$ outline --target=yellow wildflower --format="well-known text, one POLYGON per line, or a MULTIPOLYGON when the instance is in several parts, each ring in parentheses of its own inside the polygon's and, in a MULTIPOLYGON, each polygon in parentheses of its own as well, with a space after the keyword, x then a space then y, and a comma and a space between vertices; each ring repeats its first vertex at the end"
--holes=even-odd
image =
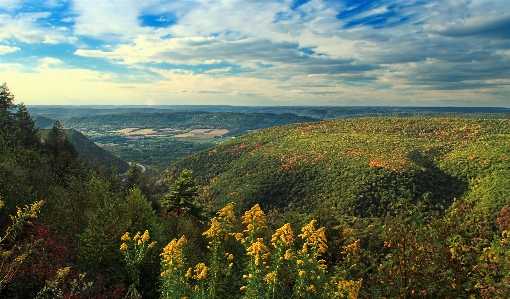
POLYGON ((126 232, 121 238, 122 241, 129 241, 131 240, 129 234, 129 232, 126 232))
POLYGON ((299 276, 303 276, 307 273, 303 270, 299 271, 299 276))
POLYGON ((269 272, 269 273, 265 275, 264 280, 264 281, 272 283, 276 282, 275 280, 276 276, 274 272, 269 272))
POLYGON ((285 253, 284 258, 286 260, 291 260, 293 258, 293 254, 291 249, 287 249, 285 253))
POLYGON ((123 251, 128 249, 128 247, 126 243, 122 243, 119 250, 123 251))
POLYGON ((148 246, 148 248, 150 248, 154 247, 157 243, 158 242, 155 241, 151 242, 148 246))
POLYGON ((235 237, 237 241, 243 241, 243 234, 241 233, 232 233, 231 235, 235 237))
POLYGON ((164 266, 175 269, 183 267, 183 263, 182 254, 183 247, 187 242, 186 238, 183 236, 178 240, 174 239, 163 249, 163 253, 159 254, 162 256, 162 262, 164 266))
POLYGON ((36 202, 31 205, 30 206, 29 211, 29 216, 32 218, 37 218, 37 214, 41 208, 44 203, 44 201, 42 200, 36 202))
POLYGON ((137 232, 135 236, 133 238, 134 241, 138 240, 139 238, 140 240, 140 232, 137 232))
POLYGON ((266 259, 269 253, 269 252, 268 248, 264 245, 263 240, 262 238, 258 238, 258 240, 251 245, 251 246, 247 248, 247 255, 249 255, 254 256, 255 260, 255 265, 259 265, 260 261, 260 259, 266 259))
POLYGON ((142 236, 141 237, 141 238, 143 242, 147 242, 150 239, 149 232, 147 229, 142 236))
POLYGON ((215 217, 211 219, 211 225, 209 229, 210 230, 205 231, 202 235, 207 237, 208 238, 212 238, 219 235, 220 234, 222 230, 220 224, 220 223, 216 217, 215 217))
POLYGON ((207 270, 208 270, 207 266, 203 263, 200 263, 196 265, 195 270, 194 269, 195 275, 192 277, 197 280, 205 279, 207 275, 207 270))
POLYGON ((227 259, 227 260, 232 261, 234 258, 233 254, 228 254, 227 259))
POLYGON ((316 220, 312 220, 309 224, 305 225, 302 229, 302 234, 298 235, 305 240, 303 247, 301 251, 303 253, 307 253, 310 248, 314 255, 318 256, 325 253, 327 250, 327 239, 325 235, 325 228, 323 227, 319 229, 315 229, 316 220))
POLYGON ((334 292, 337 294, 342 294, 342 298, 346 292, 347 294, 347 298, 351 298, 353 299, 358 297, 358 294, 362 284, 362 279, 360 279, 356 281, 350 280, 346 280, 342 278, 341 278, 337 286, 338 292, 334 292))
POLYGON ((272 237, 271 242, 274 247, 277 247, 277 242, 280 241, 285 245, 288 246, 292 245, 294 242, 294 235, 291 227, 289 223, 288 223, 276 230, 272 237))
POLYGON ((357 260, 359 260, 360 242, 360 240, 359 239, 354 242, 354 243, 347 245, 343 247, 345 251, 342 252, 342 254, 346 254, 347 256, 346 258, 347 262, 353 262, 357 260))
POLYGON ((186 278, 192 278, 193 276, 193 270, 190 266, 190 269, 189 267, 185 275, 186 278))
POLYGON ((261 229, 267 228, 265 220, 265 215, 258 204, 254 205, 250 210, 246 211, 244 216, 242 218, 243 222, 242 223, 247 225, 247 230, 244 231, 247 232, 255 232, 261 229))
POLYGON ((234 208, 235 203, 231 202, 219 211, 217 213, 219 216, 220 217, 228 219, 232 221, 235 221, 234 208))

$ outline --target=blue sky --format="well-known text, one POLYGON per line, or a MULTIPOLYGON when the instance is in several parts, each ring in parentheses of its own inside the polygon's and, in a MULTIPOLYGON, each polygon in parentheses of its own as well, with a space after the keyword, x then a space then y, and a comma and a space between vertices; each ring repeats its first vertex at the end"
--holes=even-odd
POLYGON ((154 105, 189 104, 272 105, 363 105, 436 106, 491 106, 510 107, 510 1, 506 0, 344 0, 144 0, 66 0, 0 0, 0 83, 6 82, 18 101, 27 105, 52 104, 75 105, 79 104, 154 105))

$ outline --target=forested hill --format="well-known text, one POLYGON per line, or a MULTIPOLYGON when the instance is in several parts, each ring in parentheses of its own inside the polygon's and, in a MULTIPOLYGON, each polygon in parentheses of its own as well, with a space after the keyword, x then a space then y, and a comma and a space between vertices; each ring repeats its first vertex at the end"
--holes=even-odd
POLYGON ((297 116, 289 113, 283 114, 259 113, 233 113, 229 112, 225 113, 191 112, 178 112, 174 113, 135 113, 103 115, 97 115, 85 117, 74 117, 61 121, 65 127, 76 128, 85 128, 89 129, 98 128, 104 128, 105 126, 120 127, 159 128, 174 128, 178 129, 197 128, 214 128, 228 129, 230 135, 241 135, 253 130, 292 123, 308 122, 318 120, 313 118, 301 116, 297 116))
POLYGON ((70 130, 65 130, 67 134, 68 139, 75 144, 79 154, 79 156, 83 158, 91 163, 97 163, 104 166, 108 168, 115 167, 119 173, 124 173, 129 169, 129 165, 127 162, 112 154, 106 150, 100 147, 81 133, 73 129, 68 129, 70 130))
MULTIPOLYGON (((115 167, 119 173, 125 173, 129 168, 129 164, 125 161, 105 150, 100 147, 81 133, 73 129, 65 129, 63 131, 66 137, 76 148, 79 157, 85 159, 88 163, 101 165, 109 169, 112 167, 115 167)), ((47 138, 47 136, 51 130, 49 129, 40 130, 40 133, 43 138, 47 138)))
POLYGON ((382 217, 386 214, 388 205, 399 198, 409 198, 415 201, 426 201, 446 208, 456 199, 464 199, 475 204, 474 212, 491 219, 500 208, 510 203, 510 120, 429 118, 363 118, 289 125, 254 132, 182 160, 167 170, 171 174, 176 174, 186 168, 191 169, 204 187, 201 196, 203 201, 210 203, 216 208, 234 201, 242 211, 258 203, 267 210, 273 207, 310 213, 317 219, 323 217, 324 210, 338 218, 347 215, 358 217, 382 217))

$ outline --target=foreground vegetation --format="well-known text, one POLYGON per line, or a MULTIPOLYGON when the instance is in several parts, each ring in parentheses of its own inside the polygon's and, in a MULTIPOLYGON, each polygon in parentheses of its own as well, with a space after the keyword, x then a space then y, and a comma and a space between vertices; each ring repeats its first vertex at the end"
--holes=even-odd
POLYGON ((507 233, 510 224, 509 189, 509 120, 404 119, 378 118, 303 124, 257 131, 186 159, 172 167, 158 184, 151 183, 137 167, 131 167, 123 180, 114 171, 84 162, 57 122, 42 140, 24 106, 14 104, 14 97, 4 84, 0 89, 0 259, 0 298, 11 298, 384 298, 507 298, 510 294, 510 244, 507 233))

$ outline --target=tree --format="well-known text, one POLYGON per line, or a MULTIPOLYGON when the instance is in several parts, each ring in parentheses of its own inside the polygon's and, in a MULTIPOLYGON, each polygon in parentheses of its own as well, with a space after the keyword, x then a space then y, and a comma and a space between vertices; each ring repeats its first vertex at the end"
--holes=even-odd
POLYGON ((13 137, 12 131, 13 127, 12 120, 12 111, 15 107, 14 100, 14 96, 9 90, 5 82, 4 84, 0 86, 0 134, 3 138, 9 142, 13 137))
POLYGON ((4 84, 0 86, 0 125, 1 123, 3 128, 6 120, 10 118, 11 112, 15 107, 14 102, 14 96, 9 90, 5 82, 4 84))
POLYGON ((82 166, 78 158, 78 151, 73 143, 68 138, 59 121, 56 121, 53 127, 48 134, 48 135, 43 144, 43 151, 50 157, 53 170, 54 175, 55 174, 59 184, 63 186, 68 186, 71 177, 79 175, 82 166))
POLYGON ((37 128, 35 128, 35 121, 31 117, 25 105, 22 103, 17 106, 18 108, 17 112, 13 116, 13 124, 15 128, 14 136, 14 140, 17 140, 18 144, 25 148, 35 147, 36 148, 40 148, 41 145, 39 133, 37 128))
POLYGON ((169 212, 174 212, 180 215, 187 213, 200 218, 202 210, 195 201, 198 194, 198 184, 192 177, 192 170, 184 169, 178 178, 171 183, 169 194, 163 196, 161 203, 163 210, 169 212))

